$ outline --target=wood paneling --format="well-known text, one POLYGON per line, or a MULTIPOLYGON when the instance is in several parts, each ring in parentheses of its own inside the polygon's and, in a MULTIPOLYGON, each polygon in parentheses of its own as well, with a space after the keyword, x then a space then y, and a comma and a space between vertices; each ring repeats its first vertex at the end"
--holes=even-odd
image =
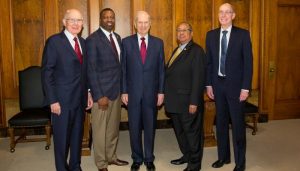
POLYGON ((173 25, 173 8, 174 4, 173 0, 163 0, 165 1, 157 0, 147 0, 145 4, 145 11, 146 11, 150 14, 151 18, 151 29, 150 31, 151 35, 157 36, 158 37, 164 40, 164 44, 165 54, 167 59, 170 57, 173 50, 173 30, 174 32, 173 25))
POLYGON ((16 76, 19 71, 23 69, 33 65, 40 65, 42 53, 44 45, 44 1, 36 0, 29 0, 25 1, 21 0, 14 0, 11 5, 12 13, 13 35, 13 43, 14 65, 16 76))
POLYGON ((193 40, 199 44, 204 48, 205 48, 205 37, 207 32, 212 29, 212 16, 212 1, 210 0, 202 1, 204 0, 186 0, 186 11, 188 11, 186 14, 186 20, 190 23, 191 23, 194 29, 193 30, 193 40))
POLYGON ((272 62, 277 62, 293 61, 291 66, 298 68, 298 62, 295 55, 289 55, 298 53, 299 45, 288 47, 292 43, 285 43, 285 39, 281 40, 280 44, 273 46, 273 44, 278 42, 277 37, 281 37, 281 32, 279 36, 276 30, 285 29, 290 30, 283 33, 288 40, 295 41, 291 38, 299 37, 298 33, 289 29, 299 30, 299 19, 291 16, 281 15, 288 20, 280 23, 277 20, 280 14, 288 12, 292 15, 298 14, 299 0, 266 0, 264 1, 258 0, 163 0, 57 0, 0 0, 0 7, 1 47, 2 89, 3 101, 10 99, 18 99, 18 94, 17 71, 29 65, 40 65, 42 49, 45 41, 49 36, 62 30, 62 19, 66 10, 70 8, 75 8, 80 10, 83 14, 85 22, 82 36, 86 37, 99 27, 99 13, 102 8, 109 7, 113 9, 116 13, 116 32, 120 33, 123 38, 135 32, 133 28, 133 21, 137 10, 146 10, 151 15, 152 21, 151 34, 164 40, 165 48, 166 61, 170 57, 172 50, 177 46, 175 29, 177 24, 182 21, 187 21, 192 24, 194 32, 194 40, 204 48, 205 35, 208 30, 219 27, 218 16, 218 9, 221 4, 225 2, 232 3, 235 7, 237 16, 233 24, 250 30, 253 45, 254 63, 254 70, 252 88, 261 90, 259 105, 261 111, 267 113, 274 113, 274 105, 271 100, 294 99, 297 97, 300 90, 294 87, 295 80, 300 79, 297 77, 298 69, 295 73, 291 73, 290 67, 282 66, 276 66, 283 73, 279 73, 278 78, 286 78, 287 82, 284 86, 284 89, 272 94, 272 88, 284 85, 277 80, 269 73, 269 67, 272 62), (278 46, 288 50, 287 52, 278 50, 278 46), (277 53, 283 56, 277 61, 277 53), (288 77, 283 77, 288 73, 288 77), (286 93, 286 89, 291 90, 286 93), (280 27, 284 25, 287 27, 280 27))
POLYGON ((0 9, 1 23, 1 33, 2 57, 2 72, 3 70, 2 77, 3 84, 2 87, 3 98, 16 98, 18 97, 17 90, 17 79, 14 67, 14 57, 12 51, 13 46, 12 45, 12 34, 11 13, 11 7, 10 0, 2 0, 0 3, 1 11, 0 9))
POLYGON ((299 20, 300 10, 300 0, 294 0, 290 1, 286 0, 282 0, 272 1, 270 0, 265 3, 265 9, 264 13, 266 22, 264 32, 264 39, 263 48, 264 46, 263 57, 265 58, 263 78, 262 79, 263 91, 261 92, 263 97, 263 104, 271 119, 277 119, 300 118, 300 93, 299 89, 300 79, 299 73, 300 73, 299 67, 300 61, 300 42, 299 38, 300 34, 298 33, 300 28, 299 20))

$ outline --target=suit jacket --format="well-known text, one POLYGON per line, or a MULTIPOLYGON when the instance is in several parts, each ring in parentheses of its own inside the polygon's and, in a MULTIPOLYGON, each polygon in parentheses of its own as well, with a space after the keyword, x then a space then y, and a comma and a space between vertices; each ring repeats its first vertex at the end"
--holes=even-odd
MULTIPOLYGON (((205 84, 205 54, 203 49, 199 45, 195 43, 191 40, 184 49, 174 61, 169 68, 167 63, 166 67, 165 86, 165 108, 167 112, 172 113, 188 113, 190 104, 198 106, 198 108, 202 113, 204 107, 203 92, 205 84)), ((173 51, 173 55, 176 52, 177 48, 173 51)))
MULTIPOLYGON (((110 43, 110 41, 103 32, 100 28, 92 34, 86 39, 87 50, 88 60, 87 58, 88 64, 88 78, 89 84, 94 101, 96 101, 101 98, 105 96, 111 100, 115 100, 119 96, 120 92, 121 66, 118 55, 114 51, 110 43)), ((118 34, 114 33, 117 39, 116 45, 118 43, 121 51, 122 49, 121 43, 121 39, 118 34)))
MULTIPOLYGON (((226 70, 226 90, 234 97, 239 97, 241 89, 245 89, 250 90, 251 88, 253 64, 252 57, 252 47, 250 39, 250 35, 248 31, 234 26, 232 28, 227 50, 225 66, 226 70)), ((220 28, 209 31, 206 36, 206 53, 208 61, 207 77, 207 81, 206 85, 212 85, 214 89, 218 88, 218 69, 219 65, 220 35, 220 28)))
POLYGON ((124 38, 122 42, 123 46, 122 57, 122 85, 121 89, 122 93, 127 93, 129 96, 129 103, 135 102, 142 98, 152 105, 156 105, 158 93, 163 93, 164 81, 164 52, 163 41, 160 39, 150 35, 149 36, 145 63, 143 65, 141 58, 138 41, 137 34, 135 34, 128 37, 124 38))
POLYGON ((42 65, 42 82, 45 95, 46 99, 45 100, 48 105, 57 102, 59 102, 62 107, 71 108, 75 108, 79 106, 86 107, 87 99, 87 76, 86 54, 86 50, 85 43, 83 38, 79 37, 80 44, 82 49, 83 61, 81 65, 76 54, 74 50, 66 36, 64 32, 54 35, 47 39, 45 47, 43 52, 42 65))

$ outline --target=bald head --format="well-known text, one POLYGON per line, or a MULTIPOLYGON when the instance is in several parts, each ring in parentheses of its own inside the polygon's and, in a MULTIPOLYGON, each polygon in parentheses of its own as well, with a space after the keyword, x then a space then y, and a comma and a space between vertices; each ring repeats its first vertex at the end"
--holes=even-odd
POLYGON ((236 15, 234 11, 234 7, 230 4, 229 3, 226 3, 222 4, 219 8, 219 21, 221 25, 222 28, 225 29, 226 29, 232 25, 232 21, 234 20, 235 16, 236 15))
POLYGON ((145 36, 149 32, 151 24, 150 17, 150 15, 145 11, 138 11, 135 18, 135 27, 139 35, 140 34, 141 36, 145 36))
POLYGON ((64 24, 66 30, 72 34, 73 36, 77 36, 78 32, 79 34, 82 29, 83 23, 83 17, 80 11, 76 9, 68 9, 65 13, 63 20, 63 24, 64 24))

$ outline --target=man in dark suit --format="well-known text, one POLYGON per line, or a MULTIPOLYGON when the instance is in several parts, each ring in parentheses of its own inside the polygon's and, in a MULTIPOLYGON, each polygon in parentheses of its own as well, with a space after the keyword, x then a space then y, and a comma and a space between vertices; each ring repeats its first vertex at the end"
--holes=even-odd
POLYGON ((233 26, 232 21, 235 17, 235 12, 231 4, 225 3, 219 7, 219 21, 222 27, 208 32, 206 38, 206 52, 208 60, 207 79, 207 94, 210 98, 215 100, 216 106, 216 127, 218 151, 218 160, 212 164, 212 167, 219 168, 226 164, 230 163, 229 123, 230 119, 231 119, 234 154, 236 166, 233 171, 241 171, 245 170, 246 136, 243 108, 244 102, 248 97, 251 86, 253 65, 252 58, 252 49, 249 31, 233 26))
POLYGON ((58 171, 81 171, 80 162, 81 164, 81 148, 83 132, 83 124, 85 111, 85 107, 88 105, 86 109, 90 109, 93 103, 92 102, 91 95, 88 93, 86 71, 87 67, 85 46, 84 39, 78 35, 82 29, 83 22, 83 18, 80 12, 74 8, 66 11, 63 21, 65 29, 61 33, 51 36, 47 41, 44 49, 42 63, 42 82, 47 102, 50 106, 52 114, 53 137, 56 169, 58 171), (68 154, 70 152, 69 163, 67 163, 68 154))
POLYGON ((113 10, 109 8, 105 8, 100 13, 100 28, 88 37, 86 41, 87 46, 88 64, 88 78, 92 96, 95 102, 92 109, 92 131, 95 163, 99 171, 106 171, 109 164, 122 165, 127 165, 128 162, 117 159, 116 151, 119 135, 119 127, 121 110, 120 89, 121 67, 120 61, 121 45, 121 39, 119 35, 113 31, 115 24, 115 14, 113 10))
POLYGON ((184 163, 188 163, 187 168, 183 171, 199 171, 201 168, 201 164, 203 152, 203 142, 204 138, 203 131, 203 120, 204 104, 203 95, 205 84, 205 54, 202 48, 192 40, 193 33, 191 25, 186 22, 181 22, 177 28, 177 38, 180 44, 173 52, 172 56, 166 66, 165 91, 165 109, 170 115, 172 120, 175 133, 180 149, 183 154, 181 158, 170 161, 172 164, 179 165, 184 163))
POLYGON ((128 115, 130 139, 133 163, 130 170, 139 170, 140 165, 144 162, 148 170, 155 170, 153 148, 154 150, 154 142, 157 113, 157 107, 162 104, 164 97, 163 91, 164 83, 164 49, 162 40, 148 34, 151 23, 149 14, 144 11, 138 11, 135 20, 135 27, 138 33, 123 39, 122 66, 122 100, 124 104, 128 106, 128 115), (142 129, 144 129, 144 151, 142 145, 142 129))

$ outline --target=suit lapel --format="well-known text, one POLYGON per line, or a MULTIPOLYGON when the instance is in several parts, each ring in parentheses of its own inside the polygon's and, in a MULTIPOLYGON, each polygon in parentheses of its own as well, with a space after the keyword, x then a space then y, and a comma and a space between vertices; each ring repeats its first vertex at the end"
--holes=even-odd
MULTIPOLYGON (((171 68, 181 61, 186 55, 187 52, 192 45, 193 44, 193 40, 191 40, 180 53, 177 57, 173 62, 169 68, 171 68)), ((179 47, 175 49, 172 55, 173 57, 173 55, 179 47)), ((168 66, 171 59, 170 57, 170 59, 167 66, 168 66)))
POLYGON ((64 32, 61 33, 61 34, 63 42, 63 44, 65 48, 66 49, 71 53, 74 58, 78 59, 77 54, 76 55, 75 51, 72 46, 64 32))
POLYGON ((115 51, 113 49, 109 39, 108 39, 104 33, 101 29, 100 27, 97 32, 99 36, 99 38, 103 43, 103 44, 107 46, 108 49, 110 49, 111 53, 114 54, 116 60, 118 60, 118 57, 116 53, 115 55, 115 51))
MULTIPOLYGON (((138 38, 137 34, 136 33, 134 37, 133 35, 132 43, 133 41, 133 51, 137 54, 135 56, 139 59, 137 59, 142 66, 142 62, 141 58, 139 45, 138 38)), ((148 52, 147 50, 146 55, 148 52)))
POLYGON ((232 49, 234 41, 235 42, 237 41, 234 40, 236 36, 236 30, 234 26, 232 26, 231 33, 230 34, 230 38, 228 44, 228 46, 226 54, 226 59, 228 57, 232 49))
POLYGON ((154 46, 152 36, 148 35, 148 45, 146 49, 146 55, 145 64, 149 63, 149 59, 150 61, 151 59, 152 52, 151 49, 154 49, 154 46))
POLYGON ((82 51, 82 57, 83 63, 85 63, 86 57, 86 53, 84 52, 86 52, 85 48, 85 44, 84 39, 80 38, 79 39, 82 51))

